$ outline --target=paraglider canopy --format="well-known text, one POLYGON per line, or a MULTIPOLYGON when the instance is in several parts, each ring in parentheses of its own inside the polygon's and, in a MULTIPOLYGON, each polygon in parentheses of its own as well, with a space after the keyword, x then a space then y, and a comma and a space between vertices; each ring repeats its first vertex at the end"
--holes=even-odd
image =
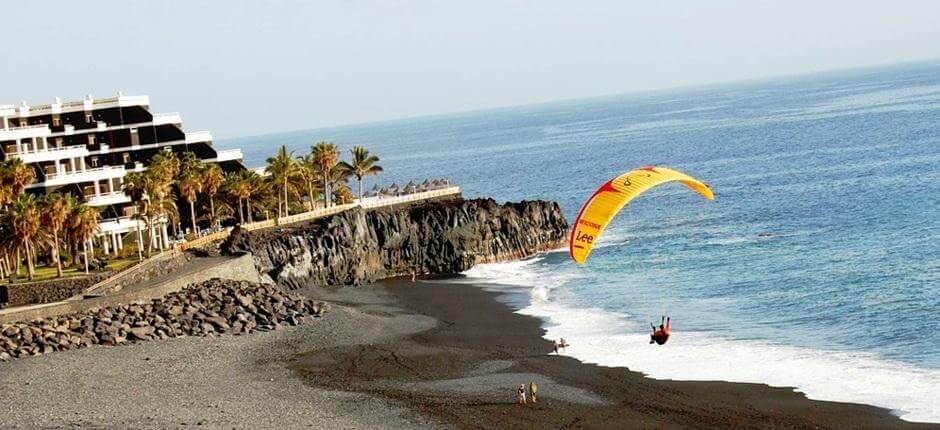
POLYGON ((714 200, 713 192, 708 185, 690 176, 678 171, 662 167, 647 166, 620 175, 603 184, 585 203, 574 222, 569 242, 570 255, 576 263, 583 264, 603 231, 617 213, 628 203, 639 195, 653 187, 669 182, 677 181, 687 186, 709 200, 714 200))

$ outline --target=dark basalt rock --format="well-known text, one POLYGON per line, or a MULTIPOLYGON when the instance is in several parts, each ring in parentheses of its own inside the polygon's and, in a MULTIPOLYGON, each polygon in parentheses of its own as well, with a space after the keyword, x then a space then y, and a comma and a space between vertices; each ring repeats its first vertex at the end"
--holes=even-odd
POLYGON ((465 271, 476 264, 516 259, 563 246, 567 236, 568 225, 557 203, 541 201, 499 204, 490 199, 427 202, 423 204, 366 211, 358 208, 310 222, 251 232, 236 228, 221 248, 223 253, 233 255, 251 252, 259 272, 268 275, 281 286, 291 288, 309 285, 357 285, 395 276, 407 276, 413 271, 420 274, 450 274, 465 271))
POLYGON ((12 324, 0 324, 0 361, 98 345, 110 346, 183 336, 203 336, 219 334, 247 334, 257 331, 269 331, 284 326, 296 326, 307 316, 321 316, 330 309, 328 304, 313 301, 296 294, 285 292, 273 285, 265 285, 242 281, 212 279, 146 302, 120 305, 86 311, 81 313, 12 324))

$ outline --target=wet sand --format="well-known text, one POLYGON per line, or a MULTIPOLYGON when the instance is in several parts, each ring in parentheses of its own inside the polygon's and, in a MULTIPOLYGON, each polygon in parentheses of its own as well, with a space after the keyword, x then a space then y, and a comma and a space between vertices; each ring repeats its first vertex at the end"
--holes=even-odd
POLYGON ((864 405, 813 401, 789 388, 773 388, 765 385, 718 382, 687 382, 654 380, 622 368, 608 368, 584 364, 571 358, 554 355, 537 318, 516 314, 497 300, 497 294, 472 285, 430 281, 390 280, 347 296, 348 289, 306 291, 310 295, 339 301, 382 317, 412 314, 432 318, 438 322, 432 329, 378 343, 346 346, 300 354, 291 366, 311 384, 322 387, 356 391, 399 403, 455 428, 804 428, 940 428, 901 420, 883 409, 864 405), (516 387, 534 381, 539 385, 539 404, 516 405, 516 387))

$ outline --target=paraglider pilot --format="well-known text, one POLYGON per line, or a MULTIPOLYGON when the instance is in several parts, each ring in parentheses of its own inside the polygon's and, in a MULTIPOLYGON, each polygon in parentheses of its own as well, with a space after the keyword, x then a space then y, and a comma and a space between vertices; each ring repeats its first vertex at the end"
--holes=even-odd
POLYGON ((652 330, 650 344, 653 344, 654 342, 659 345, 662 345, 667 342, 671 331, 670 318, 663 316, 663 319, 660 324, 658 330, 651 321, 651 324, 650 322, 652 330), (663 324, 663 320, 665 320, 665 324, 663 324))

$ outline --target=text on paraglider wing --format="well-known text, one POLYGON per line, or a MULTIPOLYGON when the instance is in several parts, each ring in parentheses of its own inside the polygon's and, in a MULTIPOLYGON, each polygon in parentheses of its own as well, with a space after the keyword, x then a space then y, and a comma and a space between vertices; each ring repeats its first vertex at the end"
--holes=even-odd
POLYGON ((597 229, 601 229, 601 225, 598 224, 584 219, 579 220, 579 225, 583 225, 597 229))
POLYGON ((578 232, 576 238, 577 241, 587 243, 589 244, 593 242, 595 236, 581 232, 578 232))

